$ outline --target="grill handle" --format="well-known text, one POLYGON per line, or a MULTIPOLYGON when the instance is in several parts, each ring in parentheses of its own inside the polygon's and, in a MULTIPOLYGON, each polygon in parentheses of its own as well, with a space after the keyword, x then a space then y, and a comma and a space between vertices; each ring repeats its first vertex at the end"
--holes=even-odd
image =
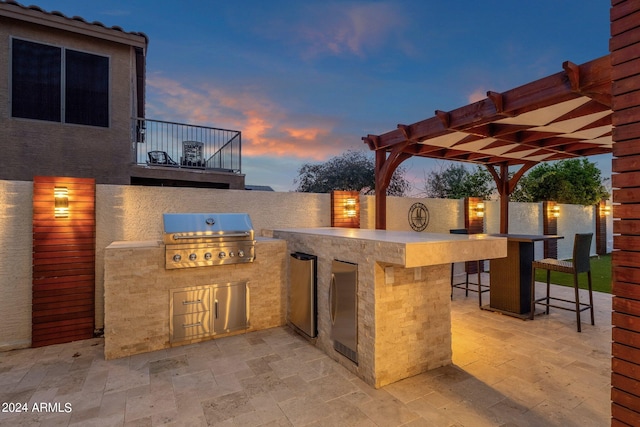
POLYGON ((190 239, 206 237, 246 237, 251 234, 248 232, 238 232, 236 233, 222 233, 214 235, 210 234, 201 235, 185 234, 181 234, 177 233, 172 235, 173 239, 177 240, 184 239, 190 239))

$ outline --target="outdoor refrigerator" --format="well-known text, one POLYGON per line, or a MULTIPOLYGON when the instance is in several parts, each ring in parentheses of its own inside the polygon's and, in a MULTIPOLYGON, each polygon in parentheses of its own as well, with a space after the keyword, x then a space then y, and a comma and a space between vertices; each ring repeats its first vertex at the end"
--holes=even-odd
POLYGON ((313 255, 297 252, 293 252, 290 257, 290 279, 289 308, 290 312, 289 321, 300 331, 311 338, 317 337, 317 298, 316 294, 317 282, 317 257, 313 255))

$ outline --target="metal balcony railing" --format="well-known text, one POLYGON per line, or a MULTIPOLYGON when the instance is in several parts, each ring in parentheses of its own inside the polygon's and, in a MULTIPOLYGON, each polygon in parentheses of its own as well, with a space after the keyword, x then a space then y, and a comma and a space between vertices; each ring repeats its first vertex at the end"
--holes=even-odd
POLYGON ((134 118, 132 125, 132 139, 134 146, 135 163, 139 165, 222 171, 241 174, 241 132, 239 131, 184 124, 140 118, 134 118))

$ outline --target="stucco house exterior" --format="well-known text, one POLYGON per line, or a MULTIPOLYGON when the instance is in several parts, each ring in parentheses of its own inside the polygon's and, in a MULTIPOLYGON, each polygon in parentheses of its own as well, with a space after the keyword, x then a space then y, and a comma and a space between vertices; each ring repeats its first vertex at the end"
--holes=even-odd
POLYGON ((219 135, 220 142, 199 141, 193 134, 194 126, 146 120, 145 115, 145 61, 149 40, 144 33, 125 31, 119 27, 107 27, 99 22, 88 22, 79 17, 69 17, 57 12, 47 12, 36 6, 25 6, 13 1, 0 1, 0 122, 0 147, 2 151, 3 166, 0 170, 0 179, 30 181, 36 176, 65 176, 94 179, 100 184, 168 185, 244 189, 244 176, 240 172, 240 132, 197 126, 198 134, 219 135), (178 130, 184 135, 180 140, 172 141, 169 149, 155 145, 154 138, 178 130), (232 147, 237 165, 222 165, 221 160, 232 147), (153 155, 157 152, 176 159, 175 163, 159 160, 153 155))

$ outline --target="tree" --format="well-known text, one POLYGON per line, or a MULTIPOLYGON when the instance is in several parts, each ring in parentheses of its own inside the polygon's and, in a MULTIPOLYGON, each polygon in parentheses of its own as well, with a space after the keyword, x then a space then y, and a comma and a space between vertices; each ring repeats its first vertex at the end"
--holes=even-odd
POLYGON ((536 202, 548 200, 569 204, 592 205, 610 197, 603 182, 600 169, 593 163, 583 158, 579 159, 562 160, 556 163, 543 163, 530 170, 528 174, 521 178, 515 190, 509 200, 523 202, 536 202))
MULTIPOLYGON (((298 171, 298 178, 294 179, 294 184, 297 184, 296 191, 301 192, 326 193, 336 190, 346 190, 357 191, 363 194, 375 194, 375 164, 373 158, 368 156, 362 151, 347 151, 341 155, 334 157, 323 163, 313 164, 307 163, 302 165, 298 171)), ((399 166, 393 175, 387 191, 387 195, 398 196, 404 196, 410 187, 409 182, 404 178, 405 170, 399 166)))
POLYGON ((425 182, 425 193, 427 197, 439 198, 458 199, 468 197, 479 197, 488 200, 495 190, 493 179, 489 172, 480 166, 476 167, 475 171, 471 172, 462 164, 456 164, 452 163, 446 168, 440 171, 431 171, 428 175, 425 182))

